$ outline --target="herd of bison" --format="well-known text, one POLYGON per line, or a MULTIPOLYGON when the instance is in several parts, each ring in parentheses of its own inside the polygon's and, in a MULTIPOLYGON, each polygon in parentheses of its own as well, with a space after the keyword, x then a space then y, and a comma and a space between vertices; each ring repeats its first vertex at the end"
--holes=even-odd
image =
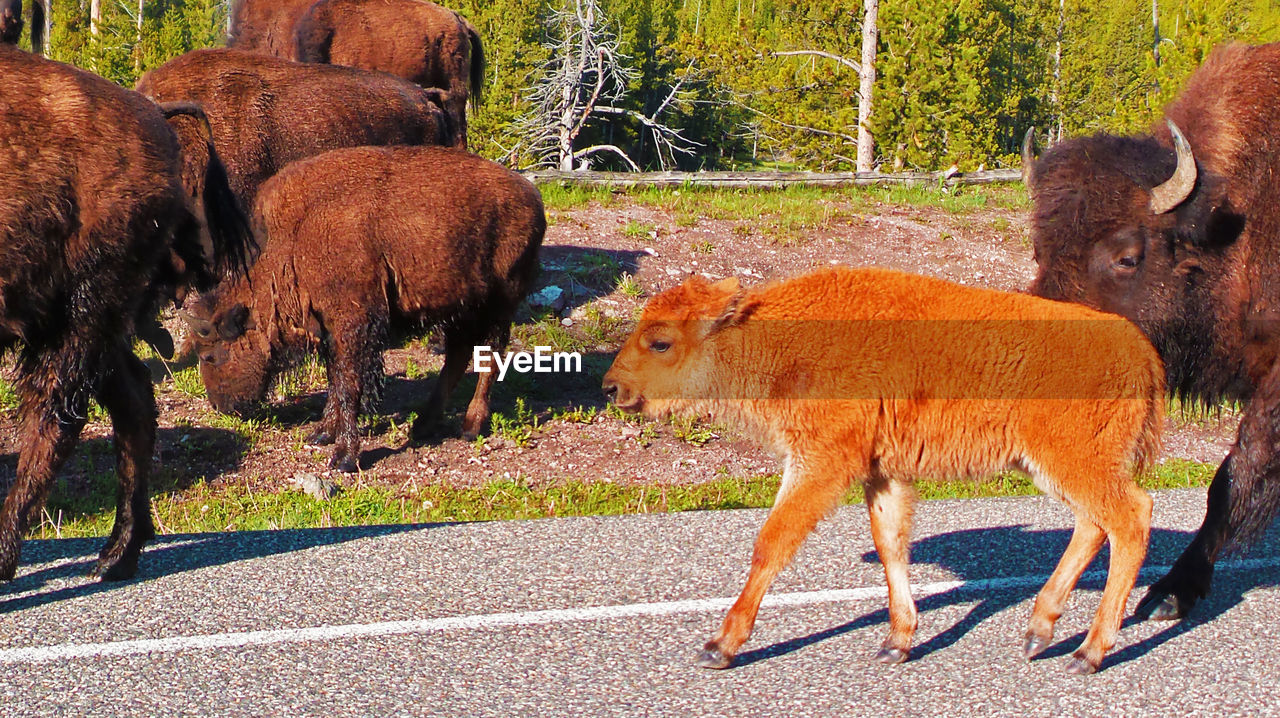
MULTIPOLYGON (((15 46, 23 23, 21 0, 0 0, 0 348, 14 358, 18 402, 18 471, 0 512, 0 580, 15 576, 21 540, 85 425, 91 398, 112 418, 119 486, 114 527, 94 569, 105 580, 134 576, 143 544, 154 536, 148 493, 158 420, 150 373, 132 351, 135 337, 172 352, 157 312, 176 305, 189 326, 209 400, 219 412, 250 412, 282 371, 318 352, 327 374, 329 396, 308 442, 333 445, 331 468, 354 472, 361 452, 357 416, 378 404, 389 333, 399 325, 436 325, 444 336, 444 365, 411 430, 415 441, 443 430, 438 421, 476 346, 506 347, 516 309, 535 284, 546 221, 538 189, 517 173, 467 152, 467 107, 480 101, 485 57, 477 31, 457 13, 422 0, 242 0, 233 4, 228 48, 192 51, 142 76, 134 91, 15 46)), ((619 408, 653 415, 707 415, 738 425, 783 461, 783 486, 757 541, 746 588, 697 662, 725 668, 749 636, 761 598, 808 534, 855 480, 865 486, 873 537, 889 583, 890 631, 877 660, 906 661, 917 620, 905 575, 913 477, 1018 468, 1073 509, 1077 523, 1067 550, 1036 600, 1023 647, 1029 658, 1047 648, 1068 594, 1103 543, 1111 543, 1111 566, 1098 615, 1067 669, 1092 673, 1112 646, 1146 550, 1152 502, 1132 478, 1156 456, 1165 393, 1212 406, 1231 399, 1243 405, 1238 437, 1212 479, 1204 523, 1167 575, 1150 587, 1136 610, 1146 619, 1181 619, 1208 593, 1216 559, 1256 540, 1280 510, 1280 146, 1280 50, 1280 44, 1216 48, 1146 135, 1091 135, 1059 142, 1037 155, 1034 129, 1023 144, 1023 176, 1033 200, 1031 234, 1038 273, 1026 295, 980 290, 885 270, 834 269, 751 287, 695 277, 653 298, 605 378, 604 391, 619 408)), ((466 438, 485 431, 493 373, 481 373, 462 425, 466 438)))

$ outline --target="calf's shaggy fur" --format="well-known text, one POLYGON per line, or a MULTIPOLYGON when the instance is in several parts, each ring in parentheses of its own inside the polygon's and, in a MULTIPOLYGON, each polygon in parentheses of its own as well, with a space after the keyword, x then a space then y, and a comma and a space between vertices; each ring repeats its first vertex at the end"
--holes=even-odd
MULTIPOLYGON (((329 393, 322 420, 309 441, 336 444, 331 466, 354 472, 359 455, 358 412, 362 404, 376 399, 383 375, 382 354, 391 327, 422 323, 442 325, 447 357, 438 379, 412 430, 419 439, 430 430, 464 371, 476 344, 505 349, 515 309, 532 285, 546 224, 540 195, 530 182, 497 164, 459 150, 423 147, 363 148, 333 151, 292 165, 263 185, 254 210, 255 230, 264 249, 245 279, 218 287, 195 304, 191 317, 204 384, 215 409, 239 413, 264 396, 273 378, 316 346, 327 368, 329 393)), ((463 436, 474 439, 488 417, 488 395, 495 375, 482 372, 464 420, 463 436)))
POLYGON ((1067 670, 1082 673, 1095 671, 1115 641, 1127 599, 1145 555, 1153 503, 1132 477, 1157 455, 1163 407, 1163 368, 1156 353, 1137 328, 1118 317, 1081 307, 882 270, 833 269, 744 291, 733 279, 712 284, 697 277, 654 298, 605 377, 604 387, 620 408, 652 415, 707 415, 741 424, 782 459, 785 474, 776 502, 758 537, 745 589, 698 660, 703 667, 726 668, 749 636, 764 592, 821 518, 834 509, 853 480, 864 484, 872 534, 889 586, 890 632, 876 659, 893 664, 907 659, 918 620, 907 582, 908 537, 912 505, 911 479, 918 476, 974 476, 1010 467, 1027 471, 1042 490, 1066 502, 1077 518, 1073 536, 1055 571, 1038 595, 1023 646, 1029 658, 1047 647, 1070 590, 1104 541, 1111 540, 1111 565, 1101 603, 1087 636, 1067 670))

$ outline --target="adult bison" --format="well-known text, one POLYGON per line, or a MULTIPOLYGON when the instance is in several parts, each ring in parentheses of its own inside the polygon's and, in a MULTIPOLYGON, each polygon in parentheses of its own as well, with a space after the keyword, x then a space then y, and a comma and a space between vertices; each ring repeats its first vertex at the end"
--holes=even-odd
MULTIPOLYGON (((212 404, 221 411, 241 413, 263 398, 274 378, 313 349, 321 352, 327 371, 330 392, 321 419, 309 441, 336 444, 330 466, 348 472, 357 470, 360 442, 357 419, 361 406, 376 405, 383 379, 382 358, 390 330, 439 324, 445 336, 446 360, 431 394, 412 427, 415 438, 431 432, 477 345, 488 344, 503 352, 517 305, 532 286, 546 224, 540 194, 528 180, 493 162, 459 150, 429 147, 363 147, 333 151, 292 165, 264 185, 252 214, 264 250, 246 277, 200 297, 188 317, 195 338, 203 381, 212 404)), ((463 423, 463 436, 474 439, 486 423, 494 372, 481 373, 463 423)))
POLYGON ((289 163, 338 148, 373 145, 453 145, 456 132, 443 109, 443 91, 425 89, 390 75, 346 67, 306 64, 229 49, 209 49, 189 52, 143 75, 135 89, 159 102, 194 102, 204 109, 212 130, 214 144, 229 173, 231 185, 246 208, 251 207, 259 186, 289 163))
POLYGON ((294 28, 300 18, 315 0, 236 0, 232 2, 227 47, 285 58, 293 59, 295 51, 294 28))
POLYGON ((319 0, 302 13, 295 27, 295 53, 291 58, 305 62, 339 64, 387 72, 423 86, 445 89, 448 94, 446 110, 459 128, 458 146, 466 148, 466 110, 469 98, 473 109, 479 104, 484 79, 485 65, 482 42, 476 29, 458 13, 425 0, 319 0))
POLYGON ((153 534, 147 489, 154 443, 156 414, 149 372, 131 352, 131 335, 179 285, 190 282, 205 288, 242 266, 249 239, 228 188, 216 186, 217 172, 205 173, 200 209, 182 184, 178 143, 161 110, 146 98, 89 73, 0 44, 0 136, 23 140, 0 142, 0 352, 16 349, 19 439, 17 476, 0 509, 0 580, 15 576, 21 539, 49 489, 52 478, 74 448, 93 396, 109 412, 114 428, 120 486, 114 529, 94 568, 105 579, 126 578, 135 572, 141 547, 153 534))
POLYGON ((1147 135, 1124 137, 1101 134, 1062 142, 1034 162, 1028 142, 1023 155, 1034 205, 1032 233, 1039 272, 1031 290, 1044 297, 1080 302, 1129 317, 1145 331, 1166 363, 1170 391, 1211 405, 1228 398, 1246 403, 1236 441, 1210 484, 1205 522, 1168 574, 1150 587, 1137 612, 1153 619, 1181 618, 1208 592, 1215 561, 1224 550, 1245 547, 1267 527, 1280 505, 1280 260, 1280 145, 1275 138, 1280 122, 1280 43, 1255 47, 1236 45, 1217 48, 1166 110, 1165 119, 1147 135))
MULTIPOLYGON (((0 0, 0 44, 16 45, 19 41, 24 24, 22 17, 22 0, 0 0)), ((41 0, 32 0, 31 7, 31 43, 32 51, 38 53, 42 51, 43 45, 43 35, 45 27, 45 10, 41 0)))

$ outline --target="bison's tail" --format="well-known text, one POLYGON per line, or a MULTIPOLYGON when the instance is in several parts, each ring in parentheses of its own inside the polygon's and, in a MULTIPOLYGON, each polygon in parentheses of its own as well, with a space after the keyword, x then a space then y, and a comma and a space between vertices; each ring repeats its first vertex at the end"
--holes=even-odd
POLYGON ((32 4, 31 25, 31 31, 30 36, 32 52, 36 54, 43 54, 44 49, 45 11, 42 0, 33 0, 32 4))
POLYGON ((208 118, 203 109, 197 104, 189 102, 161 103, 161 109, 167 120, 179 115, 195 118, 201 127, 200 138, 204 141, 207 158, 202 169, 202 186, 199 191, 210 247, 184 247, 187 253, 198 252, 202 258, 203 271, 197 271, 194 279, 198 290, 205 291, 222 280, 245 274, 256 253, 257 245, 241 203, 231 187, 225 167, 216 151, 208 118))
POLYGON ((1133 462, 1136 471, 1144 472, 1151 468, 1161 455, 1166 388, 1164 366, 1153 350, 1148 363, 1148 381, 1146 401, 1146 414, 1134 449, 1133 462))
POLYGON ((478 110, 482 100, 482 96, 487 66, 481 37, 475 27, 468 21, 461 19, 469 38, 471 53, 470 76, 470 91, 469 98, 473 113, 478 110))

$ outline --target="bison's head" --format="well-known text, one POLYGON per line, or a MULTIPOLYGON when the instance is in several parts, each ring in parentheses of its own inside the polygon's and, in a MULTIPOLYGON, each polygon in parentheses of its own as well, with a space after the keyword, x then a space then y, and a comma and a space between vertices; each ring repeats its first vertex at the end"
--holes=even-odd
POLYGON ((696 275, 684 283, 653 298, 646 307, 638 326, 621 349, 604 379, 603 390, 619 408, 658 417, 683 410, 705 397, 714 379, 709 347, 714 335, 745 320, 751 310, 735 278, 712 283, 696 275))
POLYGON ((265 339, 253 320, 251 310, 239 301, 218 301, 220 292, 216 291, 200 298, 185 317, 191 330, 198 356, 202 378, 210 403, 220 412, 242 416, 248 414, 265 396, 271 380, 270 355, 265 339))
POLYGON ((22 18, 22 5, 21 0, 0 0, 0 43, 17 45, 24 25, 22 18))
POLYGON ((1182 319, 1184 302, 1197 284, 1204 281, 1205 267, 1212 255, 1233 242, 1243 227, 1241 218, 1230 210, 1221 181, 1199 169, 1191 148, 1173 123, 1169 124, 1174 150, 1152 137, 1119 137, 1103 134, 1061 142, 1036 161, 1030 154, 1030 141, 1024 147, 1024 165, 1034 204, 1032 236, 1038 273, 1030 291, 1046 298, 1076 302, 1128 317, 1158 341, 1163 330, 1182 319))

